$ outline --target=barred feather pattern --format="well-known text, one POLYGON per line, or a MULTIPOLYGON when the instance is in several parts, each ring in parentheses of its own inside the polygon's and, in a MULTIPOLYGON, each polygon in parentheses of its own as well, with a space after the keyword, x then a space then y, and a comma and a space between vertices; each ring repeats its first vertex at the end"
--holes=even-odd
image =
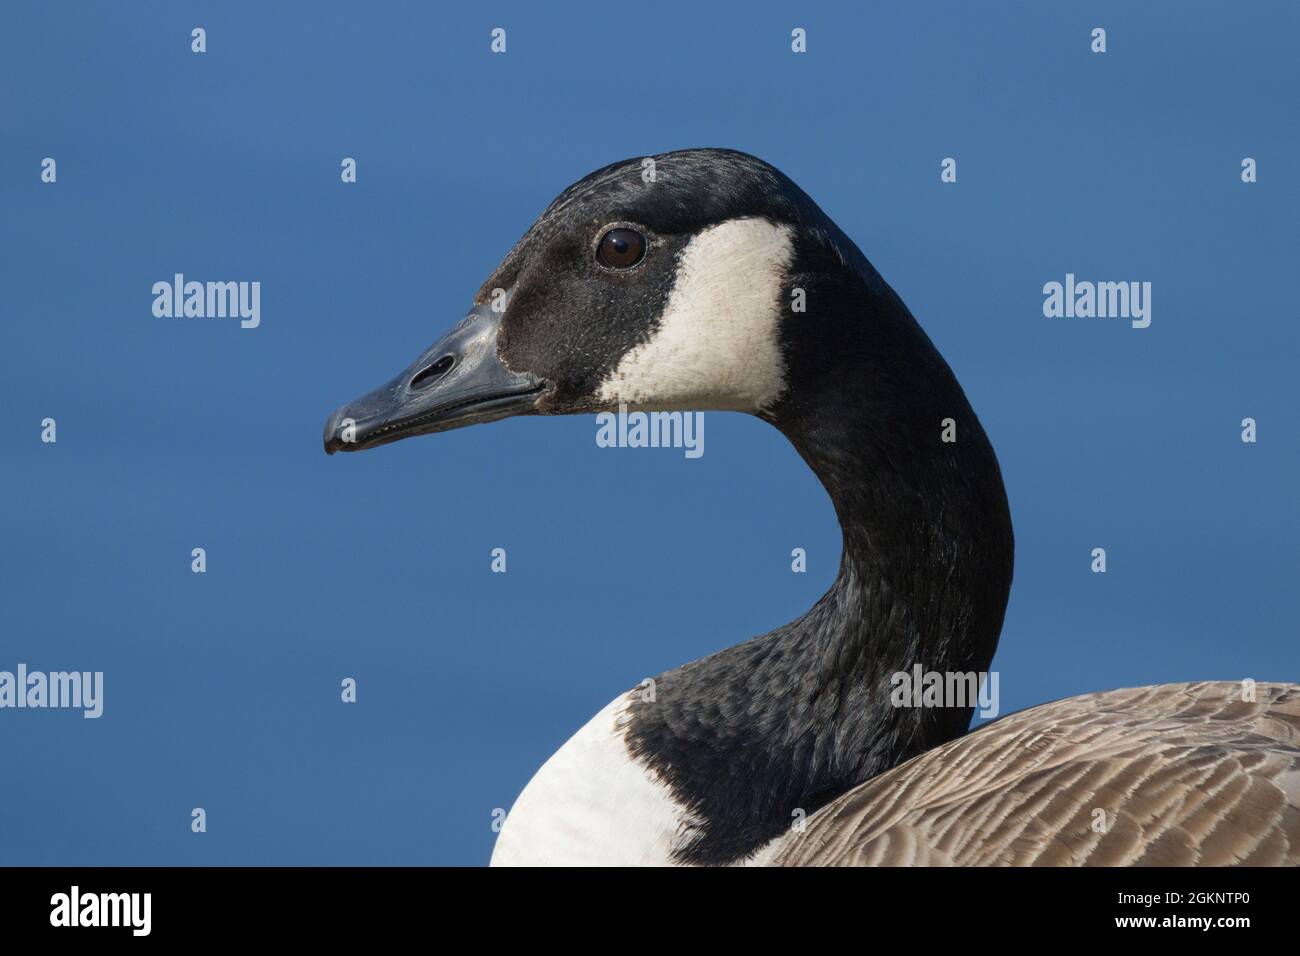
POLYGON ((923 754, 851 790, 809 817, 802 832, 790 832, 760 852, 754 862, 772 865, 921 866, 1167 866, 1300 865, 1300 684, 1257 684, 1250 696, 1239 682, 1200 682, 1142 687, 1077 696, 1013 714, 923 754))

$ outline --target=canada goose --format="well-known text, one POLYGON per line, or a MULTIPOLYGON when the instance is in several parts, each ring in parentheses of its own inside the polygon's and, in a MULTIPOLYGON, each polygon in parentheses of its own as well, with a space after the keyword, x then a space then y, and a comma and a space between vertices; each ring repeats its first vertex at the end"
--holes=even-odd
POLYGON ((754 156, 700 148, 656 156, 654 181, 643 180, 641 159, 606 166, 563 191, 481 287, 469 315, 392 382, 334 413, 325 427, 325 451, 354 450, 513 415, 587 413, 615 408, 733 410, 755 414, 783 432, 826 487, 842 528, 844 550, 835 584, 803 617, 769 633, 657 676, 653 696, 632 690, 615 698, 545 763, 519 796, 497 840, 492 864, 1195 864, 1300 862, 1300 686, 1227 682, 1171 685, 1091 694, 1033 708, 967 733, 972 706, 895 706, 891 678, 918 665, 941 674, 986 672, 995 651, 1012 575, 1013 534, 998 461, 957 380, 905 306, 848 237, 786 176, 754 156), (807 311, 791 309, 798 288, 807 311))

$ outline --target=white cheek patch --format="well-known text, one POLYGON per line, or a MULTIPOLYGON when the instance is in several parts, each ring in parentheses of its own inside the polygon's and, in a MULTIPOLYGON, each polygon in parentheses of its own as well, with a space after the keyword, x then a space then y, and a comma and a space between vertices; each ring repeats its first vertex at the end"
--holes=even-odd
POLYGON ((792 229, 758 218, 728 220, 700 231, 680 253, 675 282, 654 337, 629 351, 596 392, 603 402, 663 410, 688 409, 758 411, 775 402, 785 389, 785 363, 781 353, 779 332, 783 287, 792 257, 792 229))

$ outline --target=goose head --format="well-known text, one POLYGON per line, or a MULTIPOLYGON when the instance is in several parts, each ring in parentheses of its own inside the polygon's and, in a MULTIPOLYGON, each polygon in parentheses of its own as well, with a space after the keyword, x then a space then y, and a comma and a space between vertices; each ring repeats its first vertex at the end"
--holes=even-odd
POLYGON ((950 369, 901 300, 844 232, 791 179, 758 158, 725 149, 692 149, 655 156, 652 176, 641 158, 611 164, 571 185, 550 204, 482 285, 467 316, 388 384, 335 411, 325 426, 325 451, 358 451, 406 438, 519 415, 585 413, 618 410, 726 410, 755 414, 782 430, 820 479, 836 508, 845 544, 837 586, 869 597, 900 641, 925 653, 927 640, 958 655, 957 663, 987 664, 995 647, 1011 580, 1012 534, 997 457, 950 369))
POLYGON ((549 206, 482 285, 467 316, 388 384, 335 412, 325 427, 325 451, 357 451, 409 437, 525 414, 586 413, 605 410, 729 410, 774 417, 783 398, 793 411, 850 386, 834 376, 847 362, 861 390, 901 388, 903 340, 920 333, 857 249, 796 185, 767 163, 738 152, 705 148, 657 156, 652 180, 638 158, 607 166, 569 187, 549 206), (844 325, 875 324, 874 338, 844 325), (890 368, 870 373, 871 361, 890 368))
POLYGON ((655 156, 651 176, 644 159, 631 159, 597 170, 560 193, 479 288, 468 315, 388 384, 335 411, 325 426, 325 451, 357 451, 411 437, 509 417, 615 411, 725 410, 756 414, 783 432, 821 480, 837 512, 845 543, 838 586, 869 593, 881 616, 908 608, 900 639, 911 645, 938 642, 972 664, 987 664, 995 646, 1010 585, 1013 548, 1009 514, 997 459, 955 376, 904 304, 845 233, 788 177, 760 159, 729 149, 692 149, 655 156))

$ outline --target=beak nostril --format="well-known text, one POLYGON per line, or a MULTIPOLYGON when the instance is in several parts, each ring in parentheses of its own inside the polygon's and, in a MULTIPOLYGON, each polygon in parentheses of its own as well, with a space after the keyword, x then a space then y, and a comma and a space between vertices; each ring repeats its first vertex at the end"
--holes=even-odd
POLYGON ((410 382, 409 388, 413 390, 419 390, 428 386, 451 370, 455 363, 455 356, 448 354, 440 358, 434 363, 417 373, 410 382))

